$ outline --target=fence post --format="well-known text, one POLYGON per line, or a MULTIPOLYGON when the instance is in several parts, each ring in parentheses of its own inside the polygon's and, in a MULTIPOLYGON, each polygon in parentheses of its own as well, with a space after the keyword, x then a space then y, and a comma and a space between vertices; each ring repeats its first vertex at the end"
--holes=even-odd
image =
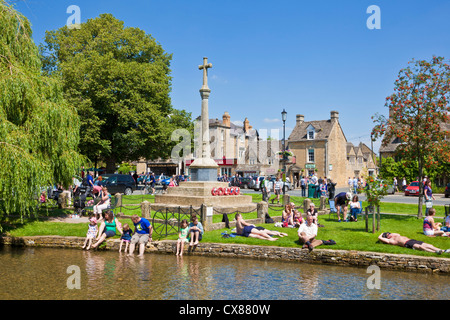
POLYGON ((284 194, 282 200, 283 206, 285 206, 285 205, 290 203, 290 195, 288 194, 284 194))
POLYGON ((143 201, 141 204, 141 209, 142 217, 146 219, 150 219, 151 213, 150 215, 151 210, 151 206, 150 202, 147 201, 143 201))
POLYGON ((213 224, 213 208, 212 206, 202 205, 201 210, 201 219, 204 230, 205 231, 210 231, 213 224))
POLYGON ((323 196, 320 197, 320 202, 319 211, 322 211, 326 209, 326 205, 327 197, 323 196))
POLYGON ((119 212, 122 213, 122 209, 121 211, 122 205, 122 195, 124 195, 120 193, 116 193, 115 196, 115 197, 117 200, 116 208, 119 208, 119 212))
POLYGON ((260 201, 262 202, 257 203, 257 218, 260 219, 261 219, 261 223, 265 223, 265 217, 267 212, 268 214, 268 203, 264 201, 260 201))
POLYGON ((68 197, 67 193, 63 192, 59 194, 58 199, 58 205, 59 209, 66 209, 68 205, 67 206, 68 201, 68 197))
POLYGON ((311 200, 309 198, 305 198, 307 199, 304 199, 303 204, 303 208, 305 213, 307 212, 310 207, 311 200))

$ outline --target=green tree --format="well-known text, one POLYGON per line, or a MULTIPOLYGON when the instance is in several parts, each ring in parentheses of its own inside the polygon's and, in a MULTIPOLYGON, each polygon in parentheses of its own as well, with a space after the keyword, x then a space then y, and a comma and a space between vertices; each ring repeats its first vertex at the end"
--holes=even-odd
MULTIPOLYGON (((446 137, 450 136, 446 126, 449 122, 450 107, 448 102, 450 97, 450 66, 444 62, 443 57, 433 57, 430 62, 423 60, 411 61, 408 67, 401 70, 395 84, 394 93, 386 99, 386 105, 389 109, 389 118, 387 119, 383 116, 377 115, 375 119, 376 125, 372 131, 373 137, 383 136, 382 144, 386 145, 395 138, 400 139, 401 143, 397 149, 399 156, 406 161, 417 161, 418 175, 419 181, 423 180, 425 167, 430 170, 441 162, 450 163, 450 145, 446 137)), ((422 218, 422 206, 423 198, 419 195, 418 206, 418 217, 422 218)), ((423 186, 420 182, 420 194, 423 195, 423 186)))
POLYGON ((152 36, 137 28, 125 27, 123 22, 115 18, 110 14, 103 14, 82 24, 80 29, 70 29, 66 26, 54 31, 46 32, 45 43, 40 48, 45 72, 52 77, 62 78, 66 99, 75 106, 81 119, 80 138, 80 151, 94 162, 100 159, 106 162, 108 172, 113 172, 117 163, 145 158, 150 159, 168 156, 175 143, 170 140, 171 132, 178 127, 191 127, 191 114, 177 110, 172 107, 169 95, 171 88, 170 63, 172 56, 164 51, 152 36))
POLYGON ((39 52, 32 39, 32 33, 29 21, 22 15, 4 1, 0 0, 0 160, 0 218, 6 214, 16 213, 22 216, 30 214, 35 211, 40 189, 56 182, 67 186, 72 183, 72 176, 80 166, 83 159, 77 152, 79 140, 79 119, 75 110, 63 97, 62 86, 58 80, 42 76, 39 52))

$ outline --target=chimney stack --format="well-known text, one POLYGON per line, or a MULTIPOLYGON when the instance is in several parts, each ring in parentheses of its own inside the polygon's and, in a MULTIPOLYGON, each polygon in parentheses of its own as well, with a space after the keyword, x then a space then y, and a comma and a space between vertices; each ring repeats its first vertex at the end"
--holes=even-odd
POLYGON ((228 112, 225 112, 223 116, 223 125, 229 127, 230 127, 230 116, 228 112))
POLYGON ((296 123, 299 125, 304 122, 304 115, 298 114, 296 116, 296 123))
POLYGON ((330 114, 331 118, 331 122, 334 122, 339 120, 339 112, 337 111, 331 111, 330 114))
POLYGON ((248 118, 245 118, 244 123, 244 132, 248 132, 250 128, 249 123, 249 122, 248 118))

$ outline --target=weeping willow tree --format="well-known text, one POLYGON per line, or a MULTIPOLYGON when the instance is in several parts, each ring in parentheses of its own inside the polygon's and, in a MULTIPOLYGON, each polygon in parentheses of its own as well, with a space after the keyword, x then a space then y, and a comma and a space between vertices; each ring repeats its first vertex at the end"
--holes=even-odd
POLYGON ((23 217, 34 213, 40 190, 52 184, 59 183, 65 186, 71 185, 72 176, 84 159, 77 153, 80 123, 76 110, 65 101, 59 79, 42 76, 39 51, 32 38, 31 26, 27 19, 4 1, 0 0, 0 166, 0 221, 6 214, 18 214, 23 217))

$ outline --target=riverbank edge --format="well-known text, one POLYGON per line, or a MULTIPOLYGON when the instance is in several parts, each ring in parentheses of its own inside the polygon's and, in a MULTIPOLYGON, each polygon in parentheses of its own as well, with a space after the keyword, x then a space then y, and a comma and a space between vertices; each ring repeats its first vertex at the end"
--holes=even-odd
MULTIPOLYGON (((306 249, 271 246, 260 246, 241 244, 207 243, 202 241, 191 253, 186 245, 184 255, 199 255, 221 257, 244 258, 263 260, 275 260, 294 261, 306 263, 315 263, 340 266, 362 267, 366 268, 375 264, 381 269, 444 274, 450 275, 450 258, 438 257, 424 257, 412 255, 338 250, 317 248, 310 252, 306 249)), ((0 245, 8 245, 18 247, 39 247, 81 249, 85 239, 84 237, 41 236, 14 237, 10 236, 0 236, 0 245)), ((164 240, 153 242, 146 247, 145 253, 175 254, 176 248, 176 240, 164 240)), ((120 239, 109 239, 99 250, 119 250, 120 239)))

